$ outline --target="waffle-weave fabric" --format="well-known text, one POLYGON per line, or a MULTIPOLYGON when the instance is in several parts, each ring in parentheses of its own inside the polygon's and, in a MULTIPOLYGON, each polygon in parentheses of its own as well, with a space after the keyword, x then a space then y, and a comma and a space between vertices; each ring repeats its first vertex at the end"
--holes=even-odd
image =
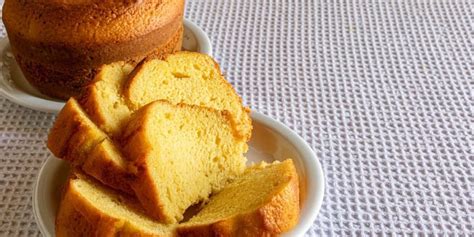
MULTIPOLYGON (((474 77, 474 2, 470 0, 362 1, 338 0, 334 1, 234 0, 223 1, 209 0, 188 0, 185 15, 205 30, 212 41, 215 57, 220 63, 228 80, 235 86, 247 105, 284 123, 293 129, 309 143, 321 160, 327 181, 325 197, 320 214, 306 236, 320 236, 413 235, 474 236, 474 205, 473 100, 472 96, 474 77)), ((0 97, 0 236, 40 236, 34 220, 31 204, 32 190, 36 175, 41 165, 49 155, 45 145, 48 130, 54 121, 55 115, 35 111, 22 107, 0 97)), ((6 35, 3 24, 0 28, 1 37, 6 35)))

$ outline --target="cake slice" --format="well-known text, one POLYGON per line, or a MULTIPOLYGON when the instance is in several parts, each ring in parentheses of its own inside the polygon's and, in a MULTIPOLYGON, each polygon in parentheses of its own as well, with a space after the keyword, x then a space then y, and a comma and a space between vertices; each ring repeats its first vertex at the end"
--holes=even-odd
POLYGON ((127 106, 122 95, 122 87, 128 76, 134 67, 130 64, 122 62, 118 62, 102 66, 99 71, 94 80, 85 90, 81 98, 80 102, 83 107, 94 123, 104 131, 113 137, 118 135, 122 126, 126 123, 133 111, 127 106))
POLYGON ((82 164, 81 168, 84 172, 100 181, 104 184, 115 189, 123 191, 130 194, 134 193, 130 185, 131 174, 129 173, 126 159, 113 141, 107 138, 95 146, 90 153, 88 158, 82 164))
POLYGON ((241 99, 230 84, 226 80, 223 76, 218 65, 212 58, 207 55, 193 52, 180 52, 168 55, 164 60, 146 60, 137 66, 128 79, 125 84, 123 93, 131 108, 136 109, 155 100, 167 100, 174 104, 181 103, 204 106, 218 110, 228 110, 232 116, 230 118, 240 135, 244 137, 248 140, 250 138, 252 126, 249 114, 249 110, 243 107, 241 99))
POLYGON ((240 177, 210 198, 208 203, 193 217, 188 221, 181 224, 163 224, 148 217, 139 202, 133 197, 119 193, 97 182, 76 170, 70 176, 64 189, 63 196, 56 218, 56 236, 177 236, 194 236, 198 237, 217 236, 227 237, 236 236, 275 236, 291 229, 298 222, 299 208, 299 194, 298 177, 291 159, 281 162, 276 162, 269 165, 256 165, 247 169, 240 177))
POLYGON ((98 128, 88 117, 74 98, 70 98, 58 115, 52 128, 49 133, 47 145, 51 152, 57 157, 76 163, 82 163, 88 156, 91 150, 99 143, 105 139, 108 136, 98 128))
POLYGON ((247 169, 245 173, 239 178, 211 197, 208 202, 199 213, 178 227, 178 232, 180 236, 192 236, 196 237, 217 236, 274 236, 287 231, 296 225, 299 215, 299 187, 298 176, 292 161, 289 159, 282 162, 276 162, 269 165, 256 165, 247 169))
POLYGON ((249 140, 252 127, 248 108, 244 108, 240 98, 232 87, 221 74, 218 64, 208 56, 203 54, 187 52, 180 52, 166 56, 165 60, 155 59, 143 60, 130 74, 131 66, 124 63, 116 63, 102 67, 95 80, 86 90, 85 95, 81 98, 81 103, 94 122, 109 135, 115 137, 120 134, 123 127, 128 121, 132 113, 149 103, 158 100, 167 100, 174 104, 182 103, 207 107, 219 110, 226 110, 230 112, 230 120, 235 127, 238 135, 249 140))
POLYGON ((144 211, 135 198, 119 193, 110 189, 91 179, 77 171, 73 171, 64 188, 63 195, 56 218, 56 237, 93 236, 153 236, 162 237, 175 236, 175 225, 165 225, 155 221, 145 215, 144 211))
POLYGON ((136 195, 150 216, 167 223, 172 223, 182 220, 184 211, 190 206, 208 198, 211 192, 219 190, 226 185, 228 181, 238 176, 244 171, 246 160, 243 155, 247 150, 246 140, 236 134, 235 130, 230 121, 230 115, 225 111, 219 111, 204 107, 182 104, 175 105, 166 101, 154 101, 136 112, 131 120, 124 130, 123 139, 123 150, 129 162, 130 169, 134 174, 135 178, 131 185, 136 195))
POLYGON ((121 190, 128 193, 134 193, 130 187, 128 181, 128 174, 126 162, 120 151, 109 137, 99 128, 93 123, 74 98, 70 98, 59 114, 48 136, 48 147, 55 156, 71 162, 73 166, 81 168, 84 172, 92 176, 111 187, 121 190))

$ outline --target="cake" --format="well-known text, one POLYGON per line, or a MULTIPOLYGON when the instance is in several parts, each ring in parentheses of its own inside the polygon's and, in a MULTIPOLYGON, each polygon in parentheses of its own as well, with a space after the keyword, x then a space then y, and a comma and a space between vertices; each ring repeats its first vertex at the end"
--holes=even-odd
POLYGON ((31 0, 27 1, 17 0, 5 0, 2 17, 6 28, 14 56, 28 81, 41 92, 49 96, 64 99, 78 95, 84 86, 88 85, 101 65, 119 61, 124 61, 135 64, 147 57, 161 57, 166 54, 180 50, 183 32, 183 24, 184 0, 124 0, 112 1, 90 0, 31 0))
POLYGON ((84 90, 84 94, 80 98, 80 102, 84 109, 89 115, 96 125, 111 136, 116 137, 120 135, 122 126, 127 122, 133 112, 128 106, 125 101, 122 94, 122 88, 130 73, 134 67, 130 64, 123 62, 117 62, 107 65, 103 65, 97 74, 93 82, 84 90))
POLYGON ((210 197, 209 202, 193 217, 189 220, 179 224, 164 224, 156 221, 147 216, 144 209, 134 197, 121 193, 104 186, 78 171, 73 171, 64 188, 61 202, 56 217, 56 236, 60 237, 89 236, 190 236, 198 237, 219 236, 223 237, 238 236, 276 236, 291 229, 298 222, 299 208, 299 199, 298 176, 291 160, 264 165, 256 165, 247 169, 243 175, 217 193, 210 197))
POLYGON ((248 140, 251 135, 252 127, 248 108, 243 107, 241 99, 229 83, 223 77, 218 65, 212 58, 204 54, 188 52, 179 52, 168 56, 162 60, 156 59, 144 60, 131 72, 131 66, 125 63, 117 63, 105 66, 101 70, 94 81, 86 90, 81 103, 92 119, 99 127, 110 135, 114 137, 120 134, 122 126, 127 123, 132 113, 143 106, 155 100, 167 100, 174 104, 181 103, 203 106, 219 110, 228 110, 231 115, 231 121, 237 129, 238 135, 248 140))
POLYGON ((229 111, 232 116, 231 121, 237 129, 239 135, 248 140, 250 138, 252 127, 248 109, 243 107, 241 99, 230 84, 226 80, 223 76, 218 64, 212 58, 207 55, 193 52, 180 52, 168 56, 163 60, 146 60, 138 65, 124 85, 123 93, 131 108, 135 109, 156 100, 167 100, 174 104, 181 103, 203 106, 219 110, 224 110, 229 111))
POLYGON ((82 163, 89 155, 93 148, 108 136, 94 124, 88 117, 74 98, 70 98, 58 115, 49 133, 47 145, 51 152, 57 157, 76 163, 82 163))
POLYGON ((158 222, 146 216, 144 211, 135 198, 115 191, 104 186, 83 174, 81 172, 73 171, 64 187, 62 199, 56 217, 55 233, 57 237, 94 236, 145 236, 168 237, 175 236, 175 229, 174 225, 166 225, 158 222))
POLYGON ((150 216, 167 223, 174 223, 182 220, 184 211, 192 205, 207 199, 211 193, 224 187, 229 181, 238 176, 244 171, 246 160, 243 155, 247 150, 246 140, 236 135, 235 129, 230 121, 231 117, 227 111, 220 111, 209 108, 194 105, 180 104, 175 105, 167 101, 155 101, 138 110, 124 129, 123 136, 123 151, 128 160, 130 169, 135 178, 131 185, 136 195, 150 216))
POLYGON ((209 202, 192 218, 178 227, 179 236, 207 237, 205 236, 274 236, 287 231, 294 227, 298 221, 299 215, 299 185, 298 176, 291 158, 281 162, 276 162, 264 165, 258 164, 248 168, 244 174, 232 183, 228 185, 219 192, 210 197, 209 202))
POLYGON ((242 106, 240 98, 223 77, 217 64, 208 56, 196 53, 181 52, 158 59, 146 59, 137 66, 130 62, 122 61, 102 66, 92 82, 78 99, 70 98, 57 117, 48 137, 48 146, 54 155, 69 162, 74 168, 63 191, 62 199, 56 218, 56 236, 276 236, 291 229, 297 223, 299 214, 299 181, 293 162, 289 160, 270 164, 262 163, 247 167, 244 154, 247 150, 252 127, 248 109, 242 106))
POLYGON ((181 102, 218 109, 228 109, 227 116, 234 129, 232 130, 236 136, 245 140, 250 137, 251 122, 247 109, 242 106, 240 98, 229 84, 221 75, 217 65, 210 57, 199 53, 180 52, 173 55, 166 56, 166 60, 150 60, 141 64, 134 69, 133 65, 125 62, 117 62, 102 66, 93 83, 87 87, 78 104, 75 99, 70 99, 64 108, 59 114, 49 136, 48 145, 53 154, 62 159, 68 160, 88 174, 107 185, 128 193, 133 193, 128 180, 130 176, 125 158, 116 143, 121 140, 123 126, 128 123, 132 114, 142 106, 147 104, 154 99, 165 99, 174 104, 181 102), (176 67, 172 71, 193 75, 185 80, 193 81, 194 91, 188 86, 180 81, 186 79, 181 78, 169 81, 174 88, 174 94, 169 86, 163 85, 161 90, 159 85, 168 78, 155 75, 157 71, 155 64, 160 65, 164 63, 176 67), (157 83, 149 86, 142 91, 137 90, 138 85, 144 84, 146 73, 150 73, 148 79, 157 83), (183 61, 201 70, 193 71, 180 69, 178 61, 183 61), (132 102, 123 93, 127 87, 127 95, 142 94, 140 102, 132 102), (194 90, 199 90, 203 92, 201 96, 194 90), (215 75, 205 79, 204 75, 215 75), (242 127, 246 128, 244 136, 242 127), (190 95, 196 97, 194 101, 190 95))
POLYGON ((84 172, 100 181, 104 184, 115 189, 122 191, 129 194, 134 194, 130 184, 131 175, 128 170, 128 165, 126 160, 121 151, 113 141, 108 138, 98 144, 91 150, 87 159, 83 163, 78 165, 84 172))
POLYGON ((74 166, 112 188, 136 195, 153 218, 172 224, 182 219, 184 211, 190 206, 207 198, 212 191, 219 190, 229 181, 244 171, 246 159, 242 156, 247 150, 246 140, 236 135, 235 129, 230 121, 230 113, 204 107, 182 104, 175 105, 166 101, 155 101, 137 111, 125 128, 120 141, 113 141, 92 122, 73 97, 71 98, 60 113, 48 136, 48 147, 57 157, 69 161, 74 166), (164 193, 171 193, 175 198, 180 190, 182 191, 183 201, 166 199, 164 193), (162 177, 158 174, 165 174, 170 176, 162 177), (193 172, 186 171, 193 168, 193 172), (171 181, 165 186, 166 181, 171 181))
POLYGON ((75 99, 70 98, 59 114, 49 134, 47 144, 51 152, 57 157, 69 161, 74 166, 80 169, 109 186, 127 193, 133 193, 128 181, 129 175, 124 157, 113 141, 99 128, 92 122, 75 99))

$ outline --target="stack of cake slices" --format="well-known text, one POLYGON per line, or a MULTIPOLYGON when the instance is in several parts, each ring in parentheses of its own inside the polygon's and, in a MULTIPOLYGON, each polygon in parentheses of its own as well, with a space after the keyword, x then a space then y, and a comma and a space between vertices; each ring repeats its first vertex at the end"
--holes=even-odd
POLYGON ((179 52, 160 59, 145 60, 135 67, 122 61, 103 66, 92 83, 79 98, 70 98, 59 114, 48 137, 48 146, 54 155, 69 162, 73 168, 63 191, 63 195, 56 221, 56 236, 273 236, 289 230, 297 223, 299 214, 299 181, 293 162, 289 159, 281 162, 253 164, 247 167, 245 155, 252 130, 249 109, 243 106, 240 97, 222 75, 217 63, 209 56, 197 53, 179 52))

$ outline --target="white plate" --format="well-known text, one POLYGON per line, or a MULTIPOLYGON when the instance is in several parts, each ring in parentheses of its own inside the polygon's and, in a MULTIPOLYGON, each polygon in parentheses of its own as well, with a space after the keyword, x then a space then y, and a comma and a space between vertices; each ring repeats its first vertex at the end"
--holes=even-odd
MULTIPOLYGON (((11 101, 20 105, 36 110, 53 113, 59 112, 64 105, 64 101, 54 99, 42 94, 28 83, 15 60, 11 50, 8 38, 4 38, 0 40, 0 95, 2 95, 11 101)), ((191 21, 184 19, 183 50, 199 52, 211 55, 212 51, 210 40, 204 31, 191 21)))
MULTIPOLYGON (((305 141, 294 132, 283 124, 269 117, 257 112, 253 112, 252 116, 254 128, 250 144, 250 149, 247 155, 250 161, 264 161, 283 160, 287 158, 292 158, 299 173, 302 205, 301 213, 299 222, 293 230, 282 236, 291 237, 303 236, 310 227, 318 214, 323 200, 325 182, 322 168, 318 159, 305 141)), ((66 162, 50 156, 43 165, 38 175, 33 194, 33 208, 37 224, 42 234, 47 237, 54 236, 54 225, 56 212, 60 201, 61 187, 65 182, 69 169, 66 162)))

